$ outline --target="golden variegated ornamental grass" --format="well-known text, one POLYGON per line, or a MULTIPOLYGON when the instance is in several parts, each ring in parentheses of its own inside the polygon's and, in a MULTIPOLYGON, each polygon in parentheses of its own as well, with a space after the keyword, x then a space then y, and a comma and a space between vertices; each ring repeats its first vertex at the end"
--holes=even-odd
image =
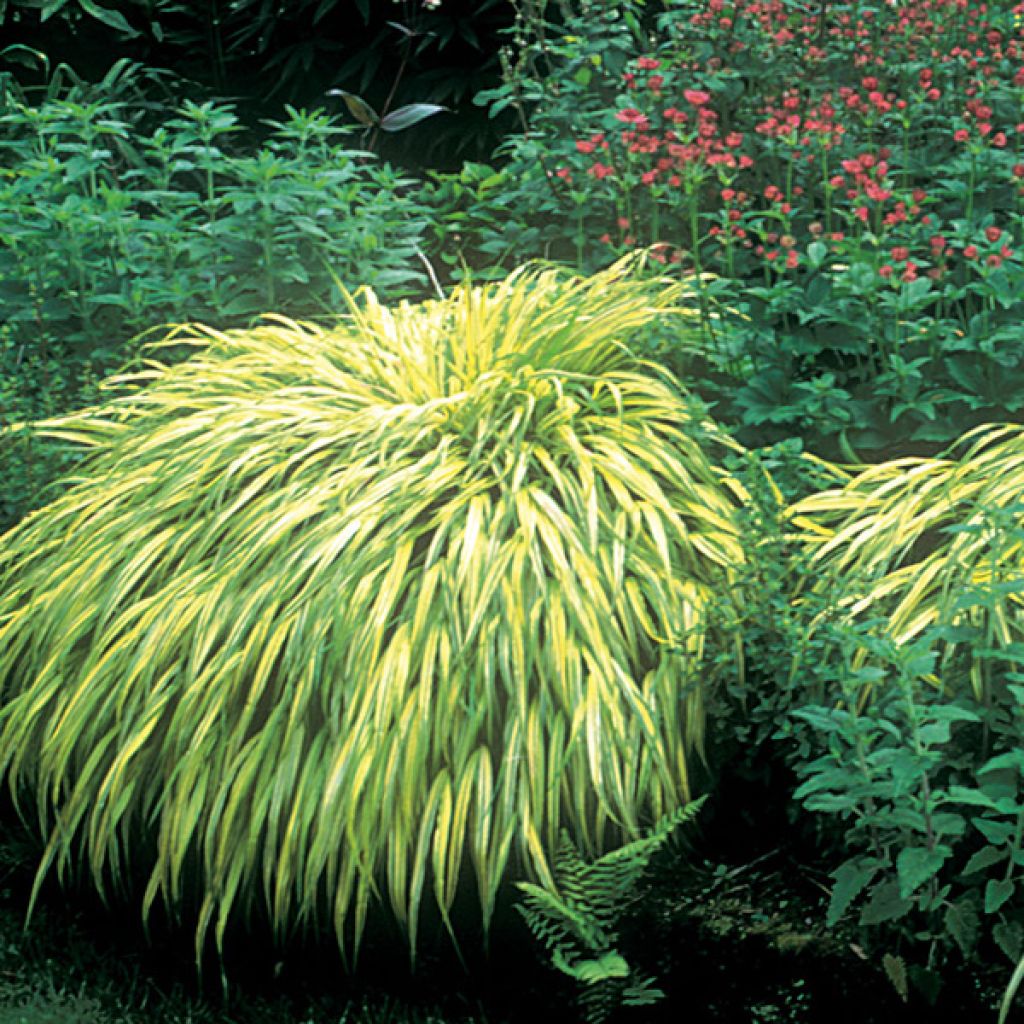
MULTIPOLYGON (((837 487, 811 496, 791 507, 791 518, 810 550, 818 586, 842 579, 847 614, 881 616, 896 641, 910 641, 933 625, 970 625, 982 630, 983 645, 991 649, 1024 640, 1024 426, 990 425, 974 429, 940 458, 902 458, 847 474, 837 487)), ((986 696, 985 661, 968 653, 970 688, 979 700, 986 696)), ((961 645, 946 644, 946 665, 961 645)))
POLYGON ((48 841, 40 871, 85 868, 101 889, 137 868, 146 835, 158 837, 143 904, 180 906, 186 877, 200 882, 198 947, 211 929, 219 945, 230 917, 262 903, 279 931, 332 921, 343 950, 357 947, 369 907, 388 900, 415 944, 418 909, 431 890, 446 924, 460 875, 471 869, 486 924, 501 879, 514 872, 550 882, 549 860, 563 826, 588 850, 627 836, 690 799, 689 758, 702 744, 704 690, 713 673, 707 645, 731 641, 707 620, 743 553, 733 517, 742 491, 713 461, 727 443, 672 380, 631 356, 628 343, 656 318, 675 317, 681 339, 696 333, 680 285, 640 280, 629 263, 589 279, 533 268, 488 288, 459 287, 449 299, 387 309, 366 293, 332 329, 274 319, 247 332, 194 332, 192 358, 173 367, 152 363, 96 409, 49 424, 50 431, 89 449, 76 486, 0 539, 0 763, 25 813, 35 815, 48 841))

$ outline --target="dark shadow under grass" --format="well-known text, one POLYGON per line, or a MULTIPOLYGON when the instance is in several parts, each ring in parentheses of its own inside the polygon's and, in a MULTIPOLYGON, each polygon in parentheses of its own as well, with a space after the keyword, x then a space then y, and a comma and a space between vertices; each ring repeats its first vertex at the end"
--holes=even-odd
MULTIPOLYGON (((147 941, 136 911, 124 905, 105 907, 84 883, 64 891, 48 882, 27 930, 22 926, 38 848, 9 823, 0 839, 0 1024, 520 1024, 579 1020, 571 982, 543 964, 509 898, 498 909, 489 956, 479 941, 465 950, 462 964, 438 926, 428 930, 415 972, 398 933, 382 927, 370 934, 356 974, 345 973, 330 936, 312 937, 275 949, 257 923, 228 935, 225 968, 229 983, 225 994, 215 965, 197 980, 190 929, 155 920, 147 941)), ((937 1005, 930 1006, 914 995, 902 1002, 873 958, 858 947, 854 937, 823 928, 828 877, 820 868, 804 863, 808 845, 788 828, 752 814, 733 816, 721 802, 711 807, 689 852, 676 847, 659 856, 627 917, 622 949, 631 961, 655 976, 667 998, 651 1006, 622 1010, 611 1023, 654 1024, 683 1020, 696 1024, 885 1024, 919 1017, 933 1021, 994 1020, 993 1001, 1005 980, 999 972, 964 971, 951 979, 937 1005)), ((760 806, 745 799, 729 806, 760 806)))

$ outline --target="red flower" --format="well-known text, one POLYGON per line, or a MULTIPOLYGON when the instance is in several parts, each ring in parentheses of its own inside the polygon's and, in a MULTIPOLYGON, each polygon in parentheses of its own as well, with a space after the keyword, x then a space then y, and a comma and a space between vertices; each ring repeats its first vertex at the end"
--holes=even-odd
POLYGON ((1002 256, 996 253, 991 253, 986 258, 986 264, 991 267, 995 268, 1000 266, 1003 260, 1002 256))
POLYGON ((955 142, 962 143, 966 143, 969 139, 969 132, 965 129, 962 128, 955 131, 953 137, 955 142))
POLYGON ((708 103, 711 97, 709 92, 703 90, 687 89, 684 92, 684 98, 691 104, 698 107, 702 106, 708 103))
POLYGON ((888 264, 884 264, 879 269, 878 274, 884 279, 889 279, 894 272, 894 268, 888 264))
POLYGON ((799 264, 799 256, 796 250, 791 249, 787 252, 785 264, 788 269, 795 269, 799 264))
POLYGON ((963 253, 964 257, 969 260, 975 260, 978 255, 977 247, 973 245, 969 245, 964 248, 963 253))
POLYGON ((592 154, 596 148, 596 143, 591 140, 577 140, 575 144, 577 151, 583 154, 592 154))
POLYGON ((905 261, 909 259, 909 249, 904 246, 898 246, 891 249, 891 256, 893 260, 900 262, 905 261))
POLYGON ((986 238, 990 243, 994 243, 998 241, 1002 234, 1002 230, 995 226, 990 226, 985 228, 984 233, 986 238))
POLYGON ((637 65, 638 69, 647 71, 659 69, 660 65, 660 61, 654 58, 646 57, 642 57, 637 60, 637 65))
POLYGON ((642 129, 649 127, 649 120, 647 116, 635 108, 626 108, 616 113, 616 119, 621 122, 629 124, 633 124, 642 129))
POLYGON ((615 170, 611 167, 600 162, 596 162, 588 171, 590 175, 599 180, 606 178, 613 175, 615 170))

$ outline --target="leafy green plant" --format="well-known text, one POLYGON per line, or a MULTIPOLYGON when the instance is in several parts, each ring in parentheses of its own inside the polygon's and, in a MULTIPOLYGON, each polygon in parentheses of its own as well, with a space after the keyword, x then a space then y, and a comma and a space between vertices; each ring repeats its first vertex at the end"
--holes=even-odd
POLYGON ((1021 641, 1021 507, 1018 464, 1024 445, 1024 429, 1013 424, 979 427, 941 457, 899 459, 871 466, 849 475, 840 485, 805 498, 791 508, 791 519, 823 580, 839 576, 847 581, 846 614, 884 617, 888 633, 898 642, 912 642, 930 626, 959 627, 946 632, 944 665, 971 641, 969 684, 977 700, 987 701, 990 689, 985 652, 1021 641))
MULTIPOLYGON (((1019 957, 1024 934, 1020 928, 1018 887, 1024 867, 1024 760, 1019 749, 1020 730, 1024 724, 1024 687, 1010 683, 993 708, 986 709, 970 696, 952 700, 933 680, 937 653, 934 635, 900 647, 876 643, 874 666, 848 670, 841 700, 831 705, 808 705, 792 713, 810 725, 828 751, 797 766, 805 780, 794 795, 809 809, 845 821, 844 845, 853 853, 835 871, 827 922, 834 927, 856 904, 860 927, 892 936, 873 939, 875 948, 894 941, 899 954, 887 950, 886 970, 906 995, 903 972, 934 997, 953 950, 975 958, 985 935, 1013 961, 1019 957), (894 675, 883 675, 881 646, 894 675), (864 685, 871 686, 872 700, 863 703, 864 685)), ((869 636, 862 633, 855 646, 862 649, 869 636)))
POLYGON ((491 248, 512 263, 538 252, 589 270, 636 246, 661 245, 661 259, 697 273, 710 272, 701 294, 713 378, 705 385, 721 419, 741 426, 746 444, 765 444, 799 431, 824 454, 883 449, 908 437, 928 451, 986 420, 1020 419, 1022 266, 1020 256, 1024 171, 1017 131, 1024 76, 1018 69, 1019 31, 1009 8, 913 3, 861 4, 838 16, 828 5, 707 4, 702 0, 670 0, 658 5, 633 2, 611 5, 591 4, 546 5, 522 3, 514 43, 503 55, 503 84, 477 96, 496 114, 517 113, 520 128, 494 154, 509 173, 505 194, 493 202, 519 211, 515 231, 482 219, 475 249, 491 248), (986 46, 969 56, 962 47, 966 26, 986 46))
POLYGON ((650 860, 677 827, 692 819, 704 801, 704 796, 666 816, 643 837, 587 863, 575 847, 568 833, 563 830, 553 868, 554 890, 527 882, 517 883, 525 895, 518 907, 535 938, 545 946, 556 968, 579 983, 579 1006, 588 1024, 601 1024, 615 1005, 644 1006, 664 996, 651 980, 632 968, 619 950, 619 923, 650 860))
POLYGON ((425 888, 447 923, 465 856, 473 866, 483 918, 489 920, 499 884, 514 863, 550 884, 549 852, 565 826, 588 851, 637 832, 642 817, 666 814, 690 799, 689 758, 701 749, 712 649, 731 640, 713 613, 743 555, 734 517, 743 490, 714 460, 733 445, 671 379, 637 359, 628 346, 657 318, 689 322, 683 286, 631 276, 635 261, 586 280, 551 270, 524 271, 489 289, 463 285, 447 300, 387 309, 369 293, 331 330, 278 319, 241 332, 172 333, 164 344, 194 348, 192 359, 105 383, 108 401, 45 428, 86 451, 74 488, 6 534, 0 547, 0 752, 13 793, 48 840, 39 871, 87 869, 100 888, 126 881, 134 864, 146 872, 144 904, 182 905, 187 877, 200 887, 197 944, 211 930, 219 943, 232 916, 261 905, 279 932, 329 916, 343 949, 357 945, 370 904, 382 886, 413 947, 425 888))
MULTIPOLYGON (((0 353, 1 422, 43 418, 86 401, 90 382, 122 366, 137 350, 133 338, 158 324, 200 320, 221 328, 243 325, 268 306, 294 316, 333 315, 339 286, 369 285, 388 298, 417 293, 425 283, 422 248, 427 222, 426 207, 415 198, 413 181, 365 153, 345 147, 348 130, 323 113, 287 109, 260 146, 249 143, 231 106, 185 101, 174 116, 156 118, 129 66, 93 90, 69 80, 37 104, 12 87, 3 97, 1 149, 10 161, 0 176, 0 295, 4 312, 0 353)), ((36 474, 24 460, 10 467, 0 524, 13 521, 32 506, 36 474)))
POLYGON ((891 936, 886 970, 900 987, 908 977, 934 996, 953 951, 970 960, 993 944, 1016 964, 1024 947, 1019 915, 1024 864, 1024 761, 1019 746, 1024 724, 1020 629, 1022 527, 1019 494, 1014 484, 1021 430, 1016 426, 982 428, 965 438, 963 454, 953 450, 936 459, 904 459, 863 469, 840 486, 805 498, 791 510, 814 567, 823 574, 843 578, 848 586, 832 625, 835 683, 823 693, 827 702, 812 701, 791 713, 817 736, 818 755, 793 757, 803 782, 796 794, 807 808, 845 821, 844 844, 853 851, 836 871, 828 921, 834 925, 859 903, 859 925, 891 936))

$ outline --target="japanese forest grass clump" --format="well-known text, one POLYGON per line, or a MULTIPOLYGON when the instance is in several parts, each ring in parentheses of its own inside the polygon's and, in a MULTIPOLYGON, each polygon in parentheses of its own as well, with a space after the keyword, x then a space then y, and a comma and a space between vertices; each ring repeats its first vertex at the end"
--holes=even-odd
POLYGON ((519 271, 497 287, 460 287, 448 299, 386 309, 368 292, 330 329, 273 318, 246 332, 176 334, 168 343, 194 345, 193 358, 173 366, 158 364, 110 385, 105 402, 47 427, 87 451, 74 487, 0 538, 0 761, 25 817, 36 819, 48 841, 39 871, 89 871, 104 892, 124 879, 150 848, 143 913, 159 901, 178 909, 189 879, 199 879, 197 949, 212 930, 219 946, 234 915, 260 908, 283 936, 298 926, 332 924, 343 951, 357 947, 369 908, 388 901, 415 948, 418 912, 427 891, 447 924, 459 878, 471 871, 486 926, 502 879, 517 872, 551 885, 550 858, 564 827, 586 851, 629 837, 690 799, 692 755, 702 749, 704 689, 713 677, 711 648, 734 640, 710 615, 743 554, 734 518, 742 490, 714 461, 728 443, 672 379, 634 358, 628 344, 655 320, 673 319, 683 340, 695 328, 682 285, 639 279, 630 263, 586 280, 544 268, 519 271))
POLYGON ((1024 641, 1024 426, 1006 424, 978 427, 940 457, 899 459, 874 465, 849 474, 835 466, 836 486, 811 495, 791 507, 790 518, 802 537, 818 589, 830 587, 833 580, 843 580, 845 612, 853 619, 877 619, 897 644, 905 644, 925 636, 943 637, 942 680, 953 689, 962 670, 965 691, 987 703, 990 686, 988 664, 992 656, 1024 641))

